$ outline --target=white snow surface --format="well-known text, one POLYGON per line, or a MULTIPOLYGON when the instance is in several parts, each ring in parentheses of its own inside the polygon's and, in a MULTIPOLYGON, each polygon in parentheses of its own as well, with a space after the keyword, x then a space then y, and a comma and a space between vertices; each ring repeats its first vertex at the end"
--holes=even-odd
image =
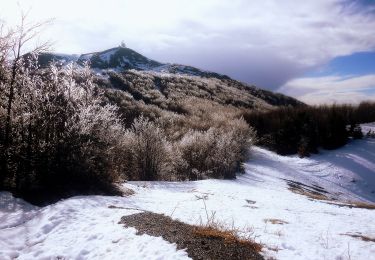
POLYGON ((161 238, 146 235, 138 236, 134 228, 123 228, 123 225, 118 224, 122 216, 136 213, 140 211, 125 209, 111 209, 107 206, 114 205, 128 207, 133 203, 129 200, 121 198, 98 196, 74 197, 43 208, 34 207, 18 199, 14 199, 9 193, 4 192, 0 194, 0 259, 133 259, 188 259, 186 252, 181 250, 176 251, 176 245, 169 243, 161 238))
POLYGON ((375 133, 375 122, 372 123, 362 124, 361 123, 361 128, 364 135, 365 135, 370 131, 374 133, 375 133))
POLYGON ((263 254, 265 258, 288 259, 357 259, 368 260, 375 256, 375 242, 365 241, 348 235, 362 235, 375 239, 375 210, 344 207, 313 199, 291 192, 284 179, 298 181, 307 185, 317 185, 323 188, 336 198, 345 201, 355 201, 374 202, 375 176, 375 139, 354 140, 341 149, 322 152, 309 158, 301 159, 295 156, 280 156, 259 147, 252 148, 252 157, 246 164, 246 173, 233 180, 208 180, 192 182, 128 182, 124 187, 133 189, 136 193, 129 197, 79 196, 64 200, 42 208, 33 206, 5 192, 0 192, 0 259, 188 259, 185 250, 176 250, 176 246, 160 238, 146 235, 138 236, 134 228, 126 228, 118 223, 122 216, 138 213, 144 210, 161 213, 190 224, 198 224, 207 222, 207 215, 214 215, 216 221, 239 228, 244 236, 250 236, 257 242, 264 244, 263 254), (277 219, 287 222, 283 225, 269 223, 266 219, 277 219), (118 208, 108 208, 112 205, 118 208))

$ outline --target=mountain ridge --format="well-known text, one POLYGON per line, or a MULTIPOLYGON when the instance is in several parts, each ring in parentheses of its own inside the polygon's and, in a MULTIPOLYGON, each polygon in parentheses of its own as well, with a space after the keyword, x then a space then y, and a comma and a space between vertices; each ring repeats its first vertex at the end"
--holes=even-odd
POLYGON ((39 63, 42 67, 53 61, 64 64, 70 62, 75 62, 81 65, 85 62, 89 63, 91 68, 96 69, 117 69, 118 71, 125 70, 136 69, 134 70, 151 71, 165 73, 180 74, 185 75, 207 77, 215 77, 221 79, 230 79, 229 76, 217 73, 196 68, 192 66, 173 63, 163 63, 150 59, 139 53, 127 47, 115 47, 102 51, 80 54, 81 55, 73 54, 62 54, 49 52, 41 53, 38 57, 39 63))
POLYGON ((203 70, 190 66, 167 63, 163 63, 150 59, 135 51, 129 48, 119 46, 102 51, 89 53, 78 55, 72 55, 49 53, 41 53, 38 57, 38 62, 41 67, 46 67, 51 61, 61 65, 65 65, 72 62, 81 66, 87 63, 99 78, 102 78, 101 83, 111 88, 129 92, 130 90, 137 100, 142 100, 146 102, 150 102, 149 95, 155 96, 160 96, 159 99, 164 99, 168 96, 180 97, 182 92, 189 96, 210 99, 224 105, 229 105, 249 109, 257 109, 268 110, 278 106, 304 106, 305 104, 294 98, 278 93, 256 87, 256 86, 241 82, 224 75, 217 73, 203 70), (180 83, 182 81, 183 86, 176 89, 175 85, 180 83), (153 90, 157 90, 162 95, 156 95, 153 90))

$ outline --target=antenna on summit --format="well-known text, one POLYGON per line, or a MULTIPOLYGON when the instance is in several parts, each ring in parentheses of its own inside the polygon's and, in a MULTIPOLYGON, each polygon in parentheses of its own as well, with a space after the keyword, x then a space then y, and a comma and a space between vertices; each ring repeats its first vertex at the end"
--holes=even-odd
POLYGON ((126 48, 127 47, 124 41, 121 41, 120 46, 122 48, 126 48))

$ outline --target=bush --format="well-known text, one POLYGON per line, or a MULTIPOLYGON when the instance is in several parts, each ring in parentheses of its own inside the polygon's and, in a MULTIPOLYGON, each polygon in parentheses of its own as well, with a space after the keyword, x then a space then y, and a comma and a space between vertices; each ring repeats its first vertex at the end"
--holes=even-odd
POLYGON ((128 175, 132 179, 151 181, 161 179, 168 174, 170 170, 168 166, 169 160, 169 153, 170 145, 167 141, 162 129, 148 119, 142 116, 134 120, 130 131, 131 141, 130 140, 131 152, 132 167, 133 174, 128 175))
POLYGON ((0 101, 0 135, 1 171, 3 175, 2 184, 4 188, 20 191, 47 188, 51 190, 68 189, 78 190, 97 189, 111 186, 122 171, 121 155, 124 150, 122 136, 125 131, 117 116, 117 109, 114 105, 102 105, 102 91, 95 85, 89 68, 75 68, 71 66, 62 69, 52 65, 47 69, 41 70, 30 65, 32 61, 29 58, 27 67, 25 61, 20 65, 19 70, 13 81, 9 80, 1 82, 1 90, 8 94, 12 83, 18 92, 13 101, 10 117, 11 126, 8 139, 6 132, 7 116, 6 105, 8 100, 4 96, 0 101))
POLYGON ((179 171, 186 172, 185 175, 190 180, 202 179, 206 177, 231 179, 235 178, 237 172, 241 172, 241 163, 246 159, 248 150, 250 145, 254 140, 254 133, 252 129, 248 127, 244 121, 236 119, 231 127, 211 128, 206 131, 190 131, 183 137, 179 143, 182 158, 185 163, 186 168, 179 171))

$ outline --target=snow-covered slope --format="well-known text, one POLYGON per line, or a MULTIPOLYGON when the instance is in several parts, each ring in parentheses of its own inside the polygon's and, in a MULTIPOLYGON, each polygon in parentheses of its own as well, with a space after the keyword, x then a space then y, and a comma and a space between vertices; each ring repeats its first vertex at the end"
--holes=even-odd
POLYGON ((43 208, 34 207, 4 192, 0 193, 0 259, 55 259, 59 257, 67 259, 187 259, 185 251, 176 251, 176 246, 161 239, 145 235, 137 236, 133 228, 125 228, 117 223, 123 215, 127 215, 146 210, 165 214, 191 224, 205 223, 208 215, 215 215, 216 221, 242 229, 244 235, 248 235, 266 246, 263 253, 266 258, 273 257, 277 259, 359 259, 368 260, 375 255, 375 241, 362 241, 361 237, 375 239, 375 210, 348 207, 336 201, 317 200, 310 197, 292 192, 287 180, 323 191, 331 198, 350 201, 375 201, 372 191, 375 187, 375 139, 354 140, 343 148, 333 151, 324 151, 307 159, 280 156, 258 147, 253 148, 253 155, 246 165, 246 173, 235 180, 210 180, 174 183, 166 182, 131 182, 123 185, 137 192, 131 197, 114 197, 92 196, 71 198, 43 208))

